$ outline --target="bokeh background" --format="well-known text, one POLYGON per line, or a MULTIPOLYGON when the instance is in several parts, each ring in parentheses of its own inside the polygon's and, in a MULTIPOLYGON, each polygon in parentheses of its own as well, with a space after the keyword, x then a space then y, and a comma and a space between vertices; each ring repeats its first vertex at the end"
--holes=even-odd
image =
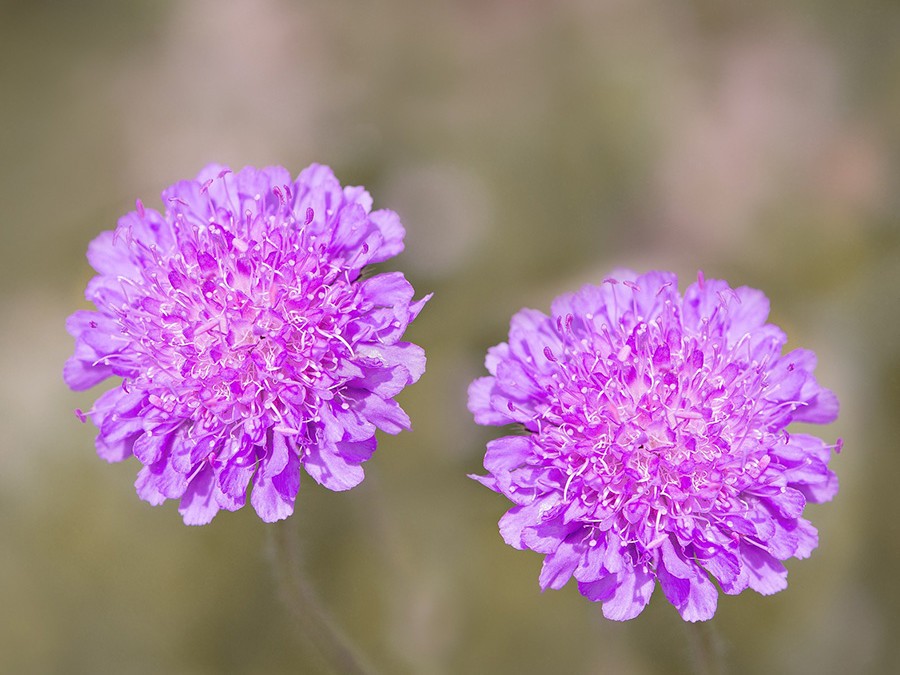
POLYGON ((407 251, 382 269, 403 269, 420 293, 436 294, 407 336, 428 349, 429 368, 421 382, 401 395, 415 431, 383 439, 359 489, 332 494, 304 477, 295 515, 284 523, 302 543, 303 567, 336 618, 377 669, 386 673, 683 673, 692 669, 685 626, 658 591, 645 614, 623 625, 608 621, 573 588, 539 593, 540 555, 507 548, 495 528, 507 502, 465 477, 480 468, 484 444, 497 430, 476 428, 465 408, 465 386, 480 373, 485 348, 504 339, 510 315, 525 305, 546 310, 555 295, 601 279, 617 266, 678 270, 685 286, 701 267, 707 275, 761 288, 772 298, 772 320, 820 357, 819 380, 842 398, 842 417, 821 435, 847 443, 832 463, 843 484, 835 502, 806 510, 820 532, 820 546, 809 560, 789 562, 789 589, 775 596, 721 597, 716 622, 732 673, 891 673, 900 661, 900 451, 900 173, 900 5, 892 0, 670 3, 664 0, 468 1, 441 3, 265 0, 137 2, 0 1, 0 673, 327 673, 294 621, 272 570, 272 531, 249 510, 220 515, 206 528, 185 528, 173 503, 153 509, 132 492, 137 461, 109 466, 93 454, 93 429, 73 416, 103 390, 73 395, 61 382, 61 366, 73 347, 63 319, 84 304, 87 242, 141 200, 158 208, 161 188, 195 174, 206 162, 288 166, 294 174, 314 160, 332 165, 342 183, 367 185, 379 206, 398 210, 407 228, 407 251))

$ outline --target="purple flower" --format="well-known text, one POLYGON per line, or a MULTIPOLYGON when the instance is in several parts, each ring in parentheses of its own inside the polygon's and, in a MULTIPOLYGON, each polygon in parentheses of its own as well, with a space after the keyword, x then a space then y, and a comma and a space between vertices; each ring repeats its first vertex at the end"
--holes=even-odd
POLYGON ((363 481, 362 465, 376 450, 375 428, 394 434, 410 427, 409 418, 392 397, 421 376, 426 365, 423 349, 400 339, 428 298, 413 302, 413 289, 400 272, 361 277, 363 268, 401 253, 404 230, 394 211, 371 211, 371 197, 362 187, 342 187, 327 166, 311 165, 294 181, 284 168, 245 168, 237 173, 211 164, 195 180, 179 182, 163 192, 164 214, 142 206, 121 218, 115 232, 104 232, 89 245, 88 259, 99 274, 88 283, 86 297, 98 310, 74 312, 66 327, 76 340, 75 353, 65 364, 64 379, 72 389, 85 390, 113 375, 122 378, 121 385, 103 394, 87 414, 100 431, 95 444, 100 456, 112 462, 135 456, 143 465, 135 484, 140 497, 154 505, 177 498, 186 524, 207 524, 220 509, 235 510, 244 505, 250 484, 252 506, 264 521, 273 522, 292 514, 302 467, 327 489, 346 490, 363 481))
POLYGON ((520 424, 525 432, 489 442, 484 464, 489 476, 474 478, 516 504, 500 519, 500 532, 508 545, 545 554, 540 580, 541 589, 563 587, 573 575, 583 596, 602 603, 605 617, 623 621, 637 616, 647 604, 658 579, 665 596, 688 622, 712 618, 719 597, 713 578, 727 595, 749 588, 768 595, 786 588, 785 559, 807 557, 817 544, 817 530, 801 516, 806 503, 829 501, 838 491, 837 477, 827 467, 832 447, 817 437, 785 430, 791 422, 827 423, 837 418, 838 400, 814 379, 815 355, 802 349, 780 354, 787 338, 778 327, 766 323, 769 302, 762 292, 700 277, 681 297, 674 273, 653 272, 640 276, 626 270, 602 283, 555 299, 551 317, 526 308, 512 318, 508 341, 490 349, 485 363, 490 374, 471 383, 468 404, 478 423, 488 425, 520 424))

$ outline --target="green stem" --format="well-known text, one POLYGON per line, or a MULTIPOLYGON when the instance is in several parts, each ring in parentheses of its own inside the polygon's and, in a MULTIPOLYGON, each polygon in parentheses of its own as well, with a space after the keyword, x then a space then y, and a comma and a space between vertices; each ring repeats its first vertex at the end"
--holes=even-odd
POLYGON ((342 631, 336 625, 319 600, 309 580, 304 573, 300 553, 300 543, 296 528, 289 522, 280 522, 270 526, 272 555, 276 578, 281 592, 282 599, 309 645, 314 648, 335 673, 354 675, 370 675, 374 671, 365 664, 342 631))
POLYGON ((694 670, 698 675, 725 675, 726 671, 724 656, 724 646, 721 638, 712 621, 685 623, 688 634, 694 670))

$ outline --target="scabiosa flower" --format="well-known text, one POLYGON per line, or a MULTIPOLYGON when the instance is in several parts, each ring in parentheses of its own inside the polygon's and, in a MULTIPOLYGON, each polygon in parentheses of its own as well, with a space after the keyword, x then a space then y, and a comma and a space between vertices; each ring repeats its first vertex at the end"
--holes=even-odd
POLYGON ((762 292, 700 277, 681 297, 674 273, 624 271, 602 283, 555 299, 550 317, 526 308, 512 318, 508 341, 489 349, 485 364, 491 375, 475 380, 469 388, 469 407, 478 423, 488 425, 519 424, 526 432, 489 442, 484 462, 488 475, 474 478, 516 504, 500 519, 500 532, 509 545, 545 554, 539 585, 559 589, 574 575, 582 595, 602 603, 605 617, 621 621, 637 616, 648 603, 657 579, 666 597, 687 621, 707 620, 714 615, 718 594, 713 578, 725 593, 736 595, 748 587, 766 595, 786 588, 785 559, 807 557, 817 544, 817 531, 801 514, 806 503, 828 501, 838 490, 837 479, 827 466, 832 448, 819 438, 785 430, 791 421, 826 423, 837 418, 838 400, 814 379, 815 354, 800 349, 781 355, 787 337, 778 327, 766 323, 769 302, 762 292))
POLYGON ((87 414, 100 431, 95 444, 100 456, 111 462, 134 456, 143 464, 135 485, 139 496, 154 505, 177 498, 186 524, 207 524, 220 509, 235 510, 244 505, 249 485, 251 503, 263 521, 272 522, 291 515, 299 485, 300 467, 328 489, 347 490, 363 480, 362 465, 376 450, 375 428, 394 434, 410 427, 409 418, 392 397, 421 376, 426 365, 423 349, 400 338, 428 298, 413 302, 413 289, 400 272, 361 277, 364 266, 391 258, 403 250, 404 230, 396 213, 387 210, 371 211, 372 199, 362 187, 342 187, 327 166, 311 165, 294 181, 284 168, 245 168, 237 173, 213 164, 202 170, 196 180, 179 182, 163 192, 164 215, 142 205, 119 220, 116 232, 104 232, 89 245, 88 259, 99 274, 88 283, 86 295, 98 311, 78 311, 68 318, 67 329, 76 339, 75 353, 65 364, 64 379, 71 388, 82 391, 113 375, 122 378, 121 385, 103 394, 87 414))

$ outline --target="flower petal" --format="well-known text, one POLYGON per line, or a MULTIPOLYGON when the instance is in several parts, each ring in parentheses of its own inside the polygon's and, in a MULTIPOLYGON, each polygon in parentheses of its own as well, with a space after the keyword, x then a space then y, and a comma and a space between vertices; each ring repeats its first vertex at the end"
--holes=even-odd
POLYGON ((180 503, 179 510, 186 525, 201 525, 208 524, 220 509, 214 494, 214 475, 211 467, 205 466, 188 484, 180 503))

